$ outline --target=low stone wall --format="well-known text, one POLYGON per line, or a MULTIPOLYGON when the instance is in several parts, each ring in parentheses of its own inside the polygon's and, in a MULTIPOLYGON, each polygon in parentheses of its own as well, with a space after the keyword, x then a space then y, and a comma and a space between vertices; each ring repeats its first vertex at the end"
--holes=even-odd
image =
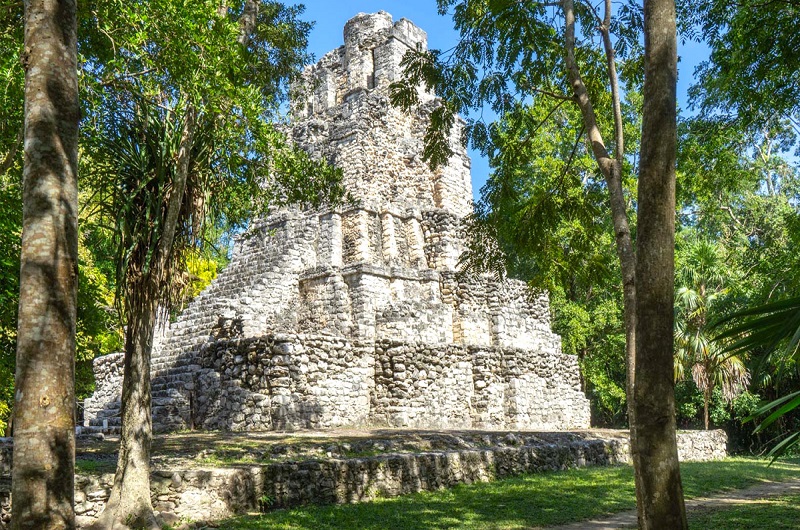
MULTIPOLYGON (((523 474, 588 466, 624 463, 629 462, 629 442, 624 432, 553 433, 491 433, 482 437, 489 443, 502 444, 490 447, 402 454, 392 453, 362 458, 337 458, 279 462, 264 465, 223 468, 180 470, 156 470, 151 474, 152 500, 156 510, 192 520, 215 520, 255 510, 263 511, 307 504, 349 503, 492 480, 523 474)), ((87 526, 102 509, 109 496, 113 473, 100 476, 76 476, 76 510, 79 526, 87 526)), ((724 458, 727 438, 723 430, 682 432, 677 435, 681 461, 724 458)), ((11 516, 8 485, 0 495, 0 527, 4 528, 11 516)), ((10 451, 3 451, 3 465, 7 469, 10 459, 10 451)))
POLYGON ((728 456, 727 443, 728 445, 728 438, 726 432, 721 429, 714 430, 678 431, 677 441, 679 457, 680 461, 705 461, 722 459, 728 456))
POLYGON ((401 427, 430 428, 465 428, 542 430, 564 430, 585 428, 589 421, 588 402, 580 389, 577 359, 560 353, 554 348, 541 348, 535 356, 526 350, 504 347, 411 344, 383 341, 375 346, 375 383, 370 416, 373 423, 401 427))

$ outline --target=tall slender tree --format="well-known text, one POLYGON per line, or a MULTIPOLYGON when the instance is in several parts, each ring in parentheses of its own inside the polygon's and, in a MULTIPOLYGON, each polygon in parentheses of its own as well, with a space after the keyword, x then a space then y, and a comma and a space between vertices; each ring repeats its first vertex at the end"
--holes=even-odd
POLYGON ((74 480, 75 428, 74 376, 78 237, 77 232, 77 170, 79 109, 77 71, 77 27, 76 4, 75 0, 27 0, 25 4, 24 33, 25 98, 23 184, 23 221, 14 413, 14 461, 12 471, 12 494, 14 505, 12 529, 74 528, 74 480))
POLYGON ((639 529, 688 528, 685 511, 677 451, 673 367, 675 204, 675 190, 677 143, 677 103, 676 99, 677 57, 676 13, 674 0, 644 0, 645 59, 637 218, 636 313, 636 370, 634 388, 634 415, 631 427, 632 450, 637 488, 639 529))

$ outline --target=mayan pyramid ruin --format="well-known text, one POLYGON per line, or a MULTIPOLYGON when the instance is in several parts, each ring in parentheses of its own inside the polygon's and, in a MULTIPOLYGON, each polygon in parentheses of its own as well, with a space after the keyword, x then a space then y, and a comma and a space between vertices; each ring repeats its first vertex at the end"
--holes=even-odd
MULTIPOLYGON (((318 210, 282 209, 258 221, 236 243, 231 262, 167 329, 157 337, 152 358, 154 429, 159 430, 187 429, 262 430, 372 426, 428 428, 567 429, 589 428, 589 403, 581 391, 577 358, 561 353, 560 338, 551 331, 547 296, 532 298, 522 282, 460 275, 455 269, 464 244, 460 231, 461 220, 472 211, 470 161, 459 140, 459 123, 451 138, 455 153, 446 167, 432 172, 422 159, 423 134, 436 97, 421 90, 421 104, 409 114, 391 106, 387 86, 402 77, 400 61, 408 49, 426 49, 427 34, 405 18, 394 23, 388 12, 355 15, 344 27, 344 44, 304 70, 301 95, 293 102, 291 134, 300 147, 342 169, 346 188, 358 201, 355 205, 318 210)), ((95 359, 96 393, 84 403, 86 426, 118 426, 122 354, 95 359)))

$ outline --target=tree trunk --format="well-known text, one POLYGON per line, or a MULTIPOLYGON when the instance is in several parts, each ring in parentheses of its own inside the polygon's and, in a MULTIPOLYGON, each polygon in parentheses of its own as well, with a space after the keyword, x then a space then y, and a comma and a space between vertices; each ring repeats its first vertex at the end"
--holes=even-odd
POLYGON ((641 492, 639 507, 639 527, 643 529, 679 529, 687 526, 677 451, 673 371, 675 175, 677 137, 676 104, 677 56, 675 5, 674 0, 645 0, 645 71, 643 97, 643 115, 638 201, 636 288, 636 367, 634 393, 634 415, 631 433, 637 490, 641 492))
POLYGON ((709 411, 710 393, 707 389, 704 393, 704 422, 705 430, 709 430, 709 411))
POLYGON ((76 4, 74 0, 29 0, 25 2, 24 43, 25 87, 23 193, 23 219, 14 411, 14 455, 12 471, 13 529, 37 529, 74 528, 74 474, 75 440, 74 362, 75 356, 77 264, 77 161, 79 106, 77 77, 76 4))
POLYGON ((158 529, 162 528, 154 515, 150 494, 150 457, 152 436, 150 362, 158 303, 158 285, 153 281, 138 283, 126 299, 127 322, 121 410, 122 428, 117 468, 111 493, 103 513, 93 527, 99 530, 109 530, 117 528, 137 528, 158 529))

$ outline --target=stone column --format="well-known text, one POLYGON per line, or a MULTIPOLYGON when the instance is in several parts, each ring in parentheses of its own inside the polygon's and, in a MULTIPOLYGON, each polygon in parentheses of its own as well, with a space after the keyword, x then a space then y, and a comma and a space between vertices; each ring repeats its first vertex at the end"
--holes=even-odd
POLYGON ((371 262, 372 254, 370 246, 369 229, 369 213, 364 210, 359 210, 357 214, 356 225, 357 232, 356 255, 356 262, 371 262))
POLYGON ((326 266, 341 267, 343 263, 342 252, 342 222, 340 213, 331 212, 331 213, 321 215, 319 220, 320 226, 318 247, 319 259, 319 265, 326 266))
POLYGON ((411 265, 420 268, 429 268, 425 254, 424 247, 424 236, 419 219, 412 218, 408 220, 407 233, 409 249, 409 254, 411 265))
POLYGON ((374 38, 382 32, 388 35, 388 31, 392 26, 392 19, 390 14, 382 11, 374 14, 361 14, 349 20, 344 27, 345 59, 344 69, 348 72, 347 85, 347 90, 368 89, 374 88, 374 59, 373 50, 377 43, 384 40, 385 36, 380 39, 374 38))
POLYGON ((386 212, 381 215, 382 238, 383 258, 385 263, 390 266, 396 264, 398 256, 398 247, 396 238, 395 217, 390 213, 386 212))

